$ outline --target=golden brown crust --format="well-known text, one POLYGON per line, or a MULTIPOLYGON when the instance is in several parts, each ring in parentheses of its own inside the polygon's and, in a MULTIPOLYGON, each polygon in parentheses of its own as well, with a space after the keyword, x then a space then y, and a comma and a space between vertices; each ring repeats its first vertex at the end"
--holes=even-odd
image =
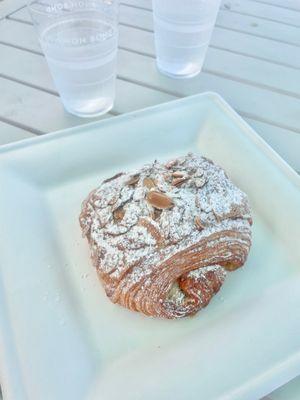
POLYGON ((226 271, 232 271, 242 266, 246 260, 251 244, 250 222, 252 222, 247 197, 230 182, 223 170, 205 158, 189 155, 180 159, 173 160, 165 165, 155 163, 144 167, 135 174, 118 174, 114 177, 105 181, 100 187, 92 192, 83 204, 80 220, 83 233, 90 243, 93 261, 106 292, 111 301, 135 311, 140 311, 147 315, 169 318, 178 318, 194 314, 209 303, 214 294, 218 292, 225 279, 226 271))

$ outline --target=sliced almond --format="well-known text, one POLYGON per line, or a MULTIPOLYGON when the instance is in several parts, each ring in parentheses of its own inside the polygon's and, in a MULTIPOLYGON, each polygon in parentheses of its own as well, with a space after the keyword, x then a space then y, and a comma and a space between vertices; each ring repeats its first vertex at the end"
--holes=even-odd
POLYGON ((176 171, 172 173, 172 176, 175 178, 182 178, 186 176, 186 173, 181 171, 176 171))
POLYGON ((122 221, 122 219, 123 219, 125 215, 125 211, 122 206, 118 207, 113 213, 114 219, 118 222, 122 221))
POLYGON ((207 182, 207 180, 203 177, 199 177, 195 178, 195 184, 197 188, 202 188, 207 182))
POLYGON ((181 185, 189 180, 189 177, 180 177, 182 178, 177 178, 173 179, 172 184, 173 186, 177 186, 177 187, 181 186, 181 185))
POLYGON ((172 199, 165 194, 157 191, 150 191, 149 193, 148 191, 147 197, 146 197, 149 204, 155 208, 162 210, 163 209, 168 209, 173 207, 174 205, 172 199))
POLYGON ((119 199, 119 195, 117 195, 113 196, 108 202, 108 205, 114 205, 117 201, 119 199))
POLYGON ((196 217, 195 218, 195 224, 198 230, 201 231, 205 228, 205 226, 202 222, 199 216, 198 216, 196 217))
POLYGON ((130 186, 134 186, 137 182, 138 183, 140 175, 138 174, 136 174, 131 177, 130 178, 127 182, 126 184, 130 186))
POLYGON ((172 168, 176 165, 178 164, 178 159, 175 159, 171 160, 165 164, 165 166, 167 169, 171 169, 172 168))
POLYGON ((198 170, 194 171, 195 175, 196 178, 200 178, 203 177, 204 173, 204 171, 200 169, 196 169, 198 170))
POLYGON ((222 221, 222 217, 215 212, 215 210, 212 210, 213 213, 215 217, 217 222, 221 222, 222 221))
POLYGON ((121 173, 117 173, 117 174, 103 181, 103 183, 107 183, 114 180, 123 175, 125 174, 122 172, 121 173))
POLYGON ((143 185, 149 189, 155 188, 156 186, 156 181, 153 179, 149 177, 145 177, 143 181, 143 185))
POLYGON ((139 221, 139 225, 144 226, 150 234, 155 240, 157 245, 160 247, 162 247, 164 243, 164 239, 159 230, 154 224, 152 221, 146 218, 140 218, 139 221))

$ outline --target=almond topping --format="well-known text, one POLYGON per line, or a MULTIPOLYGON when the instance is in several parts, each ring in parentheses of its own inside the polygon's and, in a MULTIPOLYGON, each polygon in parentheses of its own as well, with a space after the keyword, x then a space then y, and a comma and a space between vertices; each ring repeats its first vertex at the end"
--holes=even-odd
POLYGON ((195 179, 195 184, 197 188, 202 188, 207 182, 207 180, 205 178, 201 177, 195 179))
POLYGON ((144 178, 143 183, 143 185, 149 189, 155 188, 156 187, 156 183, 155 180, 149 177, 145 177, 147 178, 144 178))
POLYGON ((118 207, 113 213, 114 219, 118 222, 122 221, 122 218, 123 220, 125 214, 125 210, 121 207, 118 207))
POLYGON ((215 212, 215 210, 212 210, 213 213, 216 219, 216 220, 218 223, 222 221, 222 217, 215 212))
POLYGON ((177 187, 182 185, 185 182, 189 180, 189 177, 180 177, 182 178, 177 178, 173 179, 172 184, 172 185, 177 186, 177 187))
POLYGON ((196 217, 195 218, 195 224, 198 230, 201 231, 205 228, 205 226, 202 222, 199 216, 198 216, 196 217))
POLYGON ((173 167, 178 164, 178 160, 176 159, 172 160, 171 160, 165 164, 165 166, 167 169, 171 169, 173 167))
POLYGON ((203 177, 204 173, 204 171, 202 169, 198 169, 194 171, 195 175, 196 178, 200 178, 203 177))
POLYGON ((155 240, 156 242, 159 247, 162 247, 164 243, 164 239, 159 230, 151 221, 146 218, 140 218, 139 221, 139 225, 144 226, 150 234, 155 240))
POLYGON ((186 174, 184 172, 178 171, 176 171, 172 173, 172 176, 175 178, 181 178, 185 176, 186 174))
POLYGON ((131 177, 130 178, 127 182, 126 184, 130 186, 134 186, 137 182, 138 183, 140 175, 138 174, 136 174, 131 177))
POLYGON ((153 206, 153 207, 161 210, 164 209, 168 209, 173 207, 174 205, 172 199, 165 194, 157 191, 149 191, 147 195, 147 200, 149 204, 153 206))
POLYGON ((107 183, 114 180, 118 178, 124 174, 123 172, 119 173, 118 173, 110 178, 107 179, 103 181, 103 183, 107 183))

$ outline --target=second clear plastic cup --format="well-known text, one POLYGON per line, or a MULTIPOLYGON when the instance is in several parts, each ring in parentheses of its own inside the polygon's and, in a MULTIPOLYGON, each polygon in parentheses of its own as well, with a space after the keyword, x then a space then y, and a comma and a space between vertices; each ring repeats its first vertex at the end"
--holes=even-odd
POLYGON ((187 78, 196 76, 201 71, 216 19, 220 4, 220 0, 153 0, 155 42, 157 62, 158 69, 165 74, 175 78, 187 78))
POLYGON ((47 60, 49 68, 63 103, 67 111, 81 117, 94 117, 108 112, 113 106, 115 94, 116 66, 118 38, 118 18, 119 4, 118 0, 49 0, 45 1, 29 1, 28 5, 30 13, 38 32, 40 43, 47 60))

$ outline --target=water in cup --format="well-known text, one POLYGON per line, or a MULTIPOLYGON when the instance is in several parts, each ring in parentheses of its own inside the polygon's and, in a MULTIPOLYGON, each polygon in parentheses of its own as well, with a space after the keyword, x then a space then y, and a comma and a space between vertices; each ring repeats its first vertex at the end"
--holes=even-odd
POLYGON ((198 74, 201 70, 215 22, 217 14, 219 8, 220 0, 153 0, 155 40, 156 49, 157 65, 160 71, 173 77, 180 78, 192 77, 198 74))
POLYGON ((38 31, 40 42, 57 89, 66 109, 73 114, 83 117, 93 117, 109 111, 113 106, 115 93, 116 68, 118 37, 117 16, 118 0, 66 0, 62 1, 54 0, 49 0, 45 3, 34 1, 30 2, 29 9, 38 31))
POLYGON ((92 17, 85 16, 85 18, 74 18, 53 24, 46 28, 41 35, 41 44, 46 56, 49 67, 60 95, 65 106, 69 111, 80 116, 88 116, 102 113, 107 111, 112 108, 115 88, 116 61, 117 49, 117 33, 115 28, 103 21, 92 17))

